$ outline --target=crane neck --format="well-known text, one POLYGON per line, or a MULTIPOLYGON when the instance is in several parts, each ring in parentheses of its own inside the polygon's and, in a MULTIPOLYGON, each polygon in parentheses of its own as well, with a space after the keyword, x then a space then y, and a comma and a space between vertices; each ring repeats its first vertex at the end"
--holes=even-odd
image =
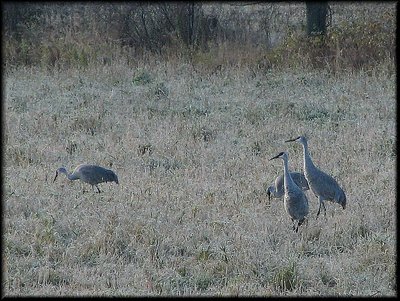
POLYGON ((76 180, 80 178, 78 177, 73 173, 68 173, 70 174, 66 174, 68 179, 71 180, 76 180))
POLYGON ((68 173, 66 169, 64 168, 60 168, 59 171, 60 173, 64 173, 69 180, 76 180, 80 178, 78 177, 73 173, 68 173))
POLYGON ((304 169, 305 171, 309 171, 310 169, 314 169, 315 167, 315 165, 314 165, 310 155, 307 142, 306 141, 301 145, 303 145, 304 163, 304 169))
POLYGON ((291 188, 294 184, 294 183, 289 173, 290 173, 288 166, 288 160, 286 159, 283 160, 284 166, 284 185, 285 191, 288 191, 290 186, 291 188))

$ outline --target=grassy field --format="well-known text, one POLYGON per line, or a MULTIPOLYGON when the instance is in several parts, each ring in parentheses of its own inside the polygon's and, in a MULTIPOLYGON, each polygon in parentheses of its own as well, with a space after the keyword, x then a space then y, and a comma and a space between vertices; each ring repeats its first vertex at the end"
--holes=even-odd
POLYGON ((193 69, 191 65, 160 62, 141 64, 136 66, 118 65, 91 68, 85 71, 44 72, 33 69, 20 68, 4 73, 4 200, 3 294, 8 296, 25 295, 155 296, 164 295, 351 296, 396 296, 396 203, 395 182, 396 148, 395 75, 382 70, 331 75, 322 71, 295 70, 262 72, 237 67, 208 73, 193 69), (310 210, 308 224, 301 227, 297 234, 292 231, 290 219, 284 210, 282 199, 267 200, 265 188, 282 170, 282 161, 267 161, 281 151, 288 150, 290 170, 302 170, 302 147, 283 141, 301 134, 307 135, 312 158, 316 165, 336 178, 346 192, 348 205, 345 211, 339 205, 327 202, 327 216, 315 220, 318 204, 316 197, 309 192, 310 210), (91 163, 114 169, 121 184, 100 184, 101 194, 92 191, 90 185, 69 181, 62 175, 52 182, 57 168, 63 166, 70 170, 80 163, 91 163))

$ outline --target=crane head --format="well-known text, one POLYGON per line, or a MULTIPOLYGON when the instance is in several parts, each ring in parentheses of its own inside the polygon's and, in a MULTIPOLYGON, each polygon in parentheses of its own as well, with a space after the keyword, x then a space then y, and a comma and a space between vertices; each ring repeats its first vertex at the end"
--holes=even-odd
POLYGON ((303 144, 306 142, 306 138, 303 136, 298 136, 298 137, 284 141, 287 142, 297 142, 303 144))
POLYGON ((288 154, 285 152, 280 152, 279 154, 274 157, 270 158, 269 161, 275 159, 279 158, 283 159, 286 158, 286 159, 288 158, 288 154))
POLYGON ((54 183, 59 173, 63 173, 67 174, 67 170, 63 167, 61 167, 56 170, 56 174, 53 181, 54 183))

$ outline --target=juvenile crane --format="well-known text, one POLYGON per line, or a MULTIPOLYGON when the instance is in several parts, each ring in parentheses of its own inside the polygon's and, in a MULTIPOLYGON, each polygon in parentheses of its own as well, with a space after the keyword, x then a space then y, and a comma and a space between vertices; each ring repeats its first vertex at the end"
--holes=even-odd
POLYGON ((317 168, 314 164, 309 153, 307 139, 303 136, 299 136, 299 137, 285 141, 286 142, 296 142, 302 144, 303 148, 304 160, 304 173, 310 188, 313 192, 318 198, 319 202, 319 207, 317 217, 319 216, 322 206, 324 210, 324 214, 326 215, 326 210, 324 202, 326 200, 338 203, 345 209, 346 205, 346 196, 342 188, 338 184, 334 178, 317 168))
MULTIPOLYGON (((284 194, 284 175, 279 175, 274 181, 267 189, 266 191, 269 201, 270 201, 272 194, 272 197, 277 198, 281 198, 284 194)), ((306 179, 303 173, 299 172, 290 172, 290 174, 292 178, 296 185, 304 191, 309 190, 309 187, 306 179)))
POLYGON ((101 192, 97 184, 105 182, 114 182, 117 184, 119 184, 117 175, 111 170, 95 165, 81 164, 76 167, 72 173, 67 172, 66 168, 62 167, 58 168, 53 182, 55 181, 59 173, 64 173, 69 180, 75 180, 79 179, 84 182, 92 185, 92 189, 95 185, 99 193, 101 192))
POLYGON ((284 206, 286 211, 294 222, 298 221, 297 226, 293 225, 293 231, 297 232, 300 225, 304 222, 307 215, 309 211, 308 200, 306 196, 302 190, 297 186, 293 180, 289 171, 288 164, 288 153, 282 152, 276 156, 268 160, 271 160, 279 158, 283 160, 284 172, 284 206))

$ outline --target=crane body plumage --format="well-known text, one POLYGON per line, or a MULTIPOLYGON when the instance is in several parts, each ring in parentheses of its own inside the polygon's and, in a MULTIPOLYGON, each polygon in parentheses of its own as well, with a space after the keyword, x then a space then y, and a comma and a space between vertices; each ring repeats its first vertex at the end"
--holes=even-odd
POLYGON ((293 226, 293 230, 296 232, 298 231, 298 227, 303 223, 309 211, 308 200, 302 189, 298 187, 292 178, 288 166, 288 155, 286 152, 282 152, 274 157, 270 159, 270 160, 279 158, 283 160, 284 172, 284 206, 287 213, 288 213, 292 220, 297 221, 297 227, 293 226))
POLYGON ((340 204, 344 210, 346 207, 346 196, 343 190, 334 178, 321 170, 315 166, 311 158, 308 148, 308 144, 306 139, 303 135, 298 137, 284 142, 296 142, 302 144, 303 148, 303 152, 304 174, 307 180, 309 186, 313 193, 318 197, 319 201, 319 209, 316 217, 320 214, 321 206, 323 207, 326 215, 326 209, 324 203, 325 199, 326 200, 340 204))
MULTIPOLYGON (((275 198, 281 198, 284 194, 284 174, 280 174, 274 181, 266 190, 269 199, 270 201, 271 196, 275 198)), ((297 186, 303 190, 303 191, 308 190, 309 190, 309 187, 306 179, 303 173, 299 172, 290 172, 291 177, 297 186)))
POLYGON ((67 169, 65 167, 61 167, 57 169, 55 177, 53 181, 55 181, 59 173, 64 173, 67 177, 71 181, 79 179, 84 182, 89 184, 93 187, 96 187, 99 193, 101 192, 97 184, 105 182, 114 182, 119 185, 118 176, 111 170, 101 167, 101 166, 85 164, 81 164, 76 167, 72 173, 68 173, 67 169))

